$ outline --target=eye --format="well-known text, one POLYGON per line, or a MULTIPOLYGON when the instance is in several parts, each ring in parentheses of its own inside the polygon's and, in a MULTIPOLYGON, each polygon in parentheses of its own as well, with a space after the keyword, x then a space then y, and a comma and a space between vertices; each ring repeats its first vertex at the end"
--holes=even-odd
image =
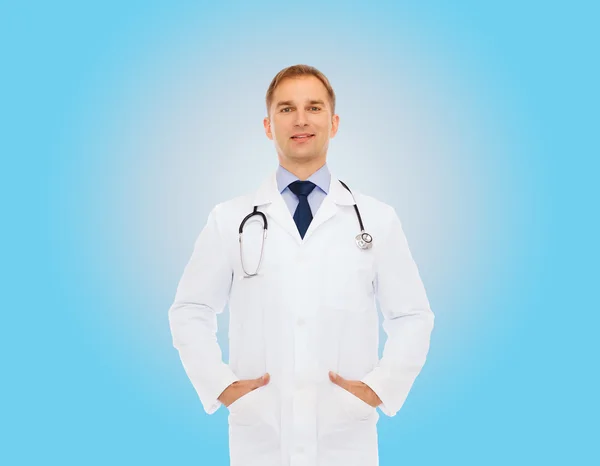
POLYGON ((310 108, 312 109, 310 110, 315 109, 317 111, 321 110, 320 109, 320 107, 317 107, 315 106, 310 108))
POLYGON ((291 107, 286 107, 282 109, 281 112, 282 112, 289 113, 285 111, 287 110, 291 110, 291 107))

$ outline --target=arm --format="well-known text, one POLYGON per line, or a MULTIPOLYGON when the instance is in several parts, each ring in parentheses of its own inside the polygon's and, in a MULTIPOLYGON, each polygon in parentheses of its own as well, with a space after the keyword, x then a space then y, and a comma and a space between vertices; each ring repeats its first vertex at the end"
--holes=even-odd
POLYGON ((227 302, 231 285, 233 272, 229 263, 216 220, 217 206, 210 214, 206 225, 196 240, 191 258, 185 268, 178 286, 174 302, 168 312, 169 320, 174 346, 178 351, 184 368, 196 391, 206 412, 212 415, 222 404, 217 398, 225 388, 238 379, 228 366, 222 360, 222 354, 216 338, 217 324, 217 314, 222 312, 227 302))
POLYGON ((383 325, 387 338, 382 357, 377 366, 360 380, 366 384, 378 395, 382 402, 380 408, 385 415, 394 416, 401 408, 417 376, 424 365, 429 348, 431 332, 433 328, 434 316, 430 308, 426 293, 416 265, 413 260, 399 219, 393 208, 388 233, 375 244, 376 251, 377 273, 375 284, 375 291, 384 318, 383 325))

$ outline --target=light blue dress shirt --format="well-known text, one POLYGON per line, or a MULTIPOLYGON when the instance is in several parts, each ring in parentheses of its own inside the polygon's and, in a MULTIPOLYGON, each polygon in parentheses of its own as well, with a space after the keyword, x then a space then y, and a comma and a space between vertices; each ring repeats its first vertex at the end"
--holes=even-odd
MULTIPOLYGON (((326 163, 307 179, 316 185, 307 198, 313 218, 325 197, 328 193, 330 185, 331 176, 326 163)), ((293 218, 293 216, 299 202, 298 197, 289 189, 288 185, 299 179, 298 177, 279 165, 276 174, 277 186, 293 218)))

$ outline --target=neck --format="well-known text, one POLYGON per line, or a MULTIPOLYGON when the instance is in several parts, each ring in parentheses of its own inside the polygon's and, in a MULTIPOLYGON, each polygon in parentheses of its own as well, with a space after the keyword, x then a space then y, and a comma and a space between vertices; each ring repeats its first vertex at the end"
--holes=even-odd
POLYGON ((326 160, 321 158, 304 162, 299 162, 287 160, 283 160, 280 156, 279 161, 280 165, 291 173, 298 177, 301 180, 306 180, 313 174, 325 165, 326 160))

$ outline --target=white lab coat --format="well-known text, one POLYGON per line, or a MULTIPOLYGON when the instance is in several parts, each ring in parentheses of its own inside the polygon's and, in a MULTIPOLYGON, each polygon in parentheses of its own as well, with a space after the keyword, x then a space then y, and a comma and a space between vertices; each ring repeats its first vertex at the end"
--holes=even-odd
MULTIPOLYGON (((360 380, 370 386, 382 400, 381 412, 393 417, 402 406, 427 356, 434 317, 395 209, 352 188, 367 231, 374 237, 371 250, 359 250, 354 239, 360 230, 350 193, 332 175, 330 190, 317 211, 303 240, 277 187, 273 172, 256 192, 216 205, 195 243, 193 253, 182 275, 169 316, 173 343, 208 415, 214 413, 222 404, 216 399, 231 382, 271 374, 271 382, 239 398, 228 407, 230 466, 378 466, 377 422, 379 418, 377 410, 328 379, 330 369, 347 379, 360 380), (241 264, 238 231, 241 220, 256 207, 267 215, 268 229, 259 276, 244 278, 241 264), (229 337, 229 364, 224 363, 216 337, 216 316, 228 303, 230 312, 229 337), (387 339, 381 360, 378 356, 379 332, 375 298, 379 300, 387 339)), ((245 224, 243 246, 246 270, 253 273, 258 262, 262 233, 262 221, 256 216, 245 224)))

